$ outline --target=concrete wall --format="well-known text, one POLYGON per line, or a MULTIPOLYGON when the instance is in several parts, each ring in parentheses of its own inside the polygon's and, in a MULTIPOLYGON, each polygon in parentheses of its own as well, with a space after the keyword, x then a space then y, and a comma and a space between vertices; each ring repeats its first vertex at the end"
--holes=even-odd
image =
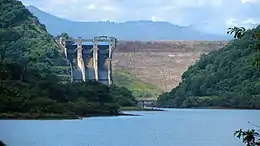
POLYGON ((84 81, 86 81, 85 65, 83 59, 83 54, 82 56, 83 53, 82 42, 79 40, 77 48, 77 65, 81 73, 82 79, 84 81))
POLYGON ((90 45, 83 44, 81 40, 73 44, 67 44, 64 42, 60 41, 60 43, 63 48, 65 55, 65 56, 69 63, 71 67, 71 81, 77 81, 96 80, 102 82, 103 84, 110 85, 112 82, 112 70, 111 66, 112 52, 115 47, 115 41, 110 41, 109 44, 105 45, 99 45, 99 41, 94 39, 94 44, 90 45))
POLYGON ((67 54, 67 58, 71 65, 71 70, 72 68, 71 75, 71 81, 81 81, 83 80, 82 73, 81 69, 78 67, 79 63, 78 58, 80 58, 80 54, 78 53, 77 48, 78 46, 76 44, 72 44, 70 45, 66 45, 66 49, 65 47, 67 53, 65 54, 67 54))
POLYGON ((98 75, 99 81, 105 84, 109 85, 109 72, 108 70, 110 69, 108 63, 109 65, 109 45, 98 45, 98 71, 98 75))
POLYGON ((85 66, 85 73, 86 79, 93 80, 95 80, 95 75, 93 63, 93 45, 84 45, 82 46, 83 48, 83 59, 85 66))
POLYGON ((98 76, 99 78, 98 65, 98 42, 96 41, 94 41, 93 52, 93 66, 94 70, 95 80, 98 81, 99 80, 98 76))

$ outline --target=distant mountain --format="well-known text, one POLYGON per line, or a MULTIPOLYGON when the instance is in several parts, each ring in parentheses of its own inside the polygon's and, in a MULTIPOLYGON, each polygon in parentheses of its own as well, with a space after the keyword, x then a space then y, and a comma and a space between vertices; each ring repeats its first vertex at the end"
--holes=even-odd
POLYGON ((221 36, 222 35, 207 34, 197 31, 189 27, 183 27, 172 24, 168 22, 158 22, 139 20, 141 21, 129 21, 120 23, 110 22, 109 21, 105 22, 83 22, 73 21, 62 19, 42 11, 37 8, 33 6, 28 6, 27 9, 32 13, 39 19, 41 23, 45 24, 48 31, 53 35, 59 34, 63 32, 67 32, 70 36, 75 37, 85 37, 90 38, 95 36, 104 35, 112 36, 116 37, 120 40, 226 40, 231 38, 225 35, 221 36))

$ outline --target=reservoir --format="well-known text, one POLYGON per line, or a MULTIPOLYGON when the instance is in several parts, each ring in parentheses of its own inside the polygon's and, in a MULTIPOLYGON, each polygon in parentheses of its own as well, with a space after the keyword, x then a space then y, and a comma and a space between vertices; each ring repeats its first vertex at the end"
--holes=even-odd
POLYGON ((240 140, 234 137, 234 132, 241 128, 253 128, 260 131, 250 123, 260 125, 260 110, 230 110, 196 109, 166 109, 166 111, 127 112, 128 113, 137 114, 141 116, 98 117, 87 118, 80 120, 0 120, 0 139, 8 145, 6 146, 243 146, 240 140))

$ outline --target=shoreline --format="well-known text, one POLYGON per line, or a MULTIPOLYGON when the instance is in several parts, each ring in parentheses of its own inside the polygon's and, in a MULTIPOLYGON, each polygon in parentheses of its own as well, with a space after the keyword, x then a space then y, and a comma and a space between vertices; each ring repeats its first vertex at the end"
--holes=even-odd
POLYGON ((118 110, 123 111, 166 111, 157 107, 149 107, 145 108, 136 106, 134 107, 122 107, 118 110))
POLYGON ((135 106, 137 107, 122 107, 120 108, 118 113, 114 114, 109 113, 91 114, 90 114, 83 116, 76 115, 70 114, 62 114, 46 113, 42 114, 36 113, 0 113, 0 120, 79 120, 84 118, 97 117, 104 117, 123 116, 139 116, 141 115, 125 113, 123 112, 140 111, 164 111, 164 110, 156 108, 145 108, 139 107, 135 106))
POLYGON ((198 108, 195 107, 193 108, 189 108, 192 109, 210 109, 225 110, 260 110, 259 108, 238 108, 224 107, 196 107, 198 108))
POLYGON ((213 107, 210 106, 208 107, 192 107, 188 108, 174 107, 158 107, 156 108, 169 109, 212 109, 215 110, 213 109, 218 110, 260 110, 259 108, 236 108, 226 107, 212 106, 213 107))
POLYGON ((195 109, 205 110, 209 109, 216 110, 260 110, 260 109, 242 108, 237 108, 217 107, 203 107, 183 108, 172 108, 152 107, 147 108, 137 107, 122 107, 124 108, 120 108, 119 113, 113 114, 109 113, 95 114, 89 114, 85 116, 72 115, 68 114, 58 114, 48 113, 44 114, 32 113, 0 113, 0 120, 81 120, 85 118, 98 117, 108 117, 127 116, 140 116, 142 115, 125 113, 123 112, 141 111, 139 112, 144 111, 167 111, 167 109, 184 109, 182 110, 189 109, 195 109))
POLYGON ((0 113, 0 120, 82 120, 83 118, 98 117, 105 117, 122 116, 139 116, 141 115, 133 114, 129 114, 121 112, 120 112, 116 114, 108 114, 110 113, 104 114, 89 114, 85 116, 72 115, 58 114, 49 114, 51 113, 45 114, 41 114, 43 115, 32 113, 0 113))

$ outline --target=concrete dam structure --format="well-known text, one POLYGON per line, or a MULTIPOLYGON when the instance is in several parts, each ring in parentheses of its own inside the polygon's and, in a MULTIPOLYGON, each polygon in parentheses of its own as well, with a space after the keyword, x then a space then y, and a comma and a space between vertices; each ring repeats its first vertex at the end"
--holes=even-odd
POLYGON ((67 39, 60 38, 60 44, 62 47, 64 51, 66 59, 67 59, 71 69, 70 76, 70 81, 73 82, 80 82, 88 80, 95 80, 107 85, 111 85, 112 83, 112 67, 111 62, 112 58, 112 54, 116 47, 117 39, 113 37, 101 36, 97 37, 92 38, 94 39, 80 39, 82 38, 75 39, 65 40, 67 39))

